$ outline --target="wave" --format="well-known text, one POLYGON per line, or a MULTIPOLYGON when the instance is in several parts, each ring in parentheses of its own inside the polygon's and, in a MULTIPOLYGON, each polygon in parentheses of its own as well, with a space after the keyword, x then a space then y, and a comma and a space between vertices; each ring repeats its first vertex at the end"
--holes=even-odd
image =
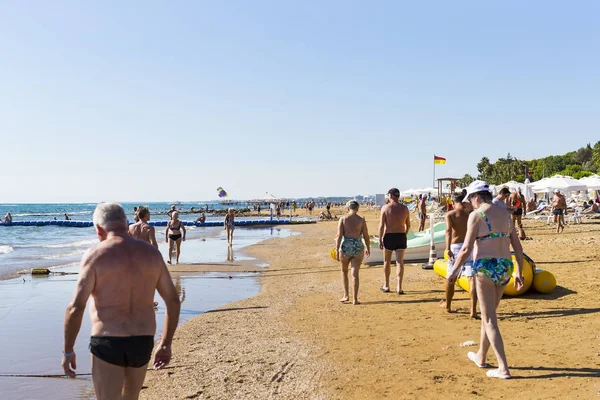
POLYGON ((83 240, 74 242, 59 244, 43 245, 38 247, 45 248, 58 248, 79 247, 88 247, 98 242, 98 240, 96 239, 93 239, 89 240, 83 240))
POLYGON ((88 240, 82 240, 73 242, 54 244, 50 244, 42 245, 38 244, 30 245, 19 245, 14 247, 21 248, 34 248, 57 249, 63 248, 80 247, 89 247, 94 244, 99 242, 97 239, 90 239, 88 240))
POLYGON ((12 252, 13 250, 14 249, 10 246, 6 245, 0 245, 0 254, 7 254, 12 252))
POLYGON ((63 264, 54 265, 47 267, 51 270, 59 269, 69 267, 77 266, 80 262, 78 261, 73 261, 75 262, 71 262, 63 264))
POLYGON ((63 258, 76 255, 82 254, 84 252, 83 248, 78 250, 71 251, 67 253, 54 254, 41 256, 39 259, 50 260, 63 258))

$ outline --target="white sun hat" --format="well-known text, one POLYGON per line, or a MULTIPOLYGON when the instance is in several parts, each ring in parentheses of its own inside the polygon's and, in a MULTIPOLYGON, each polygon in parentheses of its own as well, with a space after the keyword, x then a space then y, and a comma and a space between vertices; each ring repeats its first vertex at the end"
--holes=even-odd
POLYGON ((469 202, 468 198, 471 194, 479 192, 483 192, 486 191, 491 193, 491 190, 487 182, 480 180, 476 180, 471 183, 467 188, 467 192, 464 199, 463 198, 463 202, 469 202))

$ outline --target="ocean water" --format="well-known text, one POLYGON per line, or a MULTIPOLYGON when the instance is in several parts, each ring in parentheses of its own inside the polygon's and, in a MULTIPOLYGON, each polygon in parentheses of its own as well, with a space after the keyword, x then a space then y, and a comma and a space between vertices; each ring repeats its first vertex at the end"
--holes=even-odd
MULTIPOLYGON (((91 370, 88 346, 91 326, 87 312, 82 321, 82 325, 75 347, 78 356, 77 367, 78 379, 53 378, 44 376, 60 376, 62 372, 60 365, 63 336, 64 311, 73 294, 78 275, 67 274, 63 275, 37 276, 25 275, 14 279, 0 280, 0 337, 4 339, 0 343, 0 399, 38 399, 53 400, 76 399, 95 399, 94 392, 89 374, 91 370)), ((198 315, 228 303, 256 295, 261 290, 255 273, 208 272, 204 273, 182 272, 172 272, 172 278, 181 301, 180 324, 198 315)), ((274 228, 236 228, 233 249, 228 252, 225 234, 222 229, 206 238, 188 240, 182 246, 181 262, 191 263, 226 262, 228 256, 233 258, 233 265, 238 265, 242 262, 252 266, 268 266, 243 254, 245 247, 273 237, 286 237, 294 234, 290 229, 274 228)), ((155 338, 159 337, 163 328, 165 308, 163 301, 157 294, 154 299, 158 302, 156 314, 157 330, 155 338)), ((77 272, 77 265, 62 267, 61 272, 77 272)), ((159 249, 166 255, 166 244, 161 243, 159 249)), ((186 357, 180 353, 177 357, 186 357)))
MULTIPOLYGON (((72 265, 80 260, 84 251, 97 241, 94 227, 79 228, 52 226, 0 226, 0 278, 5 278, 25 269, 34 268, 58 268, 72 265)), ((3 218, 6 213, 10 212, 14 221, 64 219, 65 212, 72 220, 91 221, 96 204, 90 203, 84 204, 0 204, 0 217, 3 218)), ((170 207, 171 203, 123 203, 129 219, 133 222, 133 208, 141 204, 149 206, 151 213, 151 220, 159 221, 168 219, 166 213, 170 207)), ((217 227, 205 227, 201 228, 187 227, 187 240, 199 239, 213 236, 219 233, 221 229, 217 227)), ((216 201, 206 203, 183 203, 175 205, 181 212, 189 211, 192 207, 196 209, 203 208, 208 204, 209 210, 218 210, 236 206, 236 205, 223 205, 216 201)), ((200 215, 195 213, 190 214, 180 213, 180 219, 184 221, 193 221, 200 215)), ((207 221, 223 221, 223 216, 207 214, 207 221)), ((164 228, 157 227, 157 238, 160 242, 164 228)), ((244 207, 238 204, 237 208, 244 207)))
MULTIPOLYGON (((62 326, 65 308, 73 293, 77 278, 75 274, 42 276, 23 275, 13 279, 0 280, 0 335, 4 340, 0 347, 0 399, 95 399, 89 374, 75 380, 57 378, 29 377, 36 374, 61 375, 60 354, 62 343, 62 326)), ((37 267, 47 267, 69 273, 76 273, 83 252, 98 241, 94 228, 75 228, 52 226, 0 226, 0 277, 8 278, 17 271, 37 267)), ((260 288, 255 274, 210 272, 206 273, 173 273, 172 277, 182 301, 180 324, 199 314, 231 302, 256 295, 260 288)), ((226 263, 228 259, 235 264, 242 262, 258 266, 267 266, 259 260, 254 260, 243 253, 245 247, 273 237, 286 237, 294 234, 291 230, 278 227, 236 228, 233 248, 229 252, 223 227, 187 227, 187 241, 182 243, 180 263, 226 263)), ((0 217, 10 210, 14 221, 61 218, 65 212, 75 220, 90 220, 96 204, 0 204, 0 217)), ((78 354, 78 374, 90 373, 90 360, 87 346, 90 329, 89 317, 85 315, 76 347, 78 354)), ((167 220, 168 203, 150 203, 152 220, 167 220)), ((157 339, 162 329, 164 316, 164 305, 159 296, 155 297, 159 303, 157 311, 157 339)), ((157 227, 158 248, 165 257, 168 251, 164 238, 164 228, 157 227)), ((179 214, 182 221, 194 220, 198 214, 179 214)), ((132 221, 134 204, 123 204, 132 221)), ((223 217, 207 215, 207 220, 223 221, 223 217)), ((199 206, 185 204, 182 209, 199 206)))

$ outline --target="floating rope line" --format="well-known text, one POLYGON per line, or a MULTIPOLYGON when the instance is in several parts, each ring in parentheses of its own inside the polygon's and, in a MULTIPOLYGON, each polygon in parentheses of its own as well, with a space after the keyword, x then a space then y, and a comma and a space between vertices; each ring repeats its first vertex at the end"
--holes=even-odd
MULTIPOLYGON (((68 377, 64 374, 30 374, 8 373, 0 373, 0 378, 4 377, 8 377, 8 378, 12 377, 35 378, 64 378, 68 377)), ((184 365, 170 365, 161 369, 164 370, 173 369, 179 367, 191 367, 194 365, 188 365, 182 364, 184 365)), ((75 377, 92 376, 92 372, 88 373, 77 373, 75 377)), ((153 368, 147 368, 147 371, 153 371, 153 368)))
MULTIPOLYGON (((63 378, 67 376, 64 374, 0 374, 0 377, 14 377, 35 378, 63 378)), ((77 377, 84 376, 90 376, 93 374, 91 373, 84 373, 82 374, 77 374, 77 377)))

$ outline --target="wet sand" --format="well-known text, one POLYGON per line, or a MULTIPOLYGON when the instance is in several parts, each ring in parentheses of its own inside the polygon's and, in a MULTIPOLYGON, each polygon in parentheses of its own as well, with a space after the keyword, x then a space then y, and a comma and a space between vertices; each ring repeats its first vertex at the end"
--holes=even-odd
MULTIPOLYGON (((75 274, 39 276, 24 275, 18 278, 0 281, 0 365, 0 399, 82 399, 95 398, 90 375, 90 358, 88 349, 90 326, 89 318, 86 311, 76 345, 78 379, 74 380, 59 377, 62 373, 60 363, 63 339, 63 324, 65 308, 72 296, 77 278, 75 274), (46 377, 34 377, 30 375, 44 375, 46 377), (17 377, 7 375, 29 375, 17 377)), ((194 265, 182 264, 170 267, 171 274, 182 301, 180 324, 194 317, 224 304, 256 295, 260 289, 256 278, 257 272, 264 269, 264 263, 243 253, 243 247, 271 237, 286 237, 292 233, 287 229, 263 229, 238 229, 233 251, 234 262, 225 262, 228 254, 225 238, 222 233, 204 240, 188 240, 183 244, 181 260, 195 261, 194 265)), ((156 299, 159 303, 157 311, 157 339, 162 331, 165 307, 157 294, 156 299)), ((77 266, 69 266, 56 272, 77 273, 77 266)), ((161 251, 167 253, 162 244, 161 251)))
MULTIPOLYGON (((178 329, 173 346, 174 358, 169 370, 149 372, 142 395, 144 399, 173 398, 253 399, 278 398, 321 399, 378 398, 422 399, 435 398, 537 399, 596 398, 600 392, 600 324, 597 291, 600 278, 597 272, 597 261, 600 257, 600 223, 596 221, 568 226, 561 236, 541 221, 526 220, 524 227, 533 240, 523 242, 526 253, 542 268, 553 272, 559 285, 552 294, 543 295, 533 292, 521 297, 503 299, 498 311, 508 359, 514 379, 507 381, 490 379, 465 356, 476 347, 459 347, 467 340, 479 341, 479 322, 468 317, 468 294, 458 289, 453 304, 459 310, 448 315, 438 304, 443 295, 443 279, 419 264, 406 265, 403 296, 381 293, 378 289, 384 279, 381 265, 361 268, 360 306, 341 304, 338 300, 342 295, 339 266, 329 257, 337 222, 323 222, 316 225, 293 227, 303 235, 263 242, 248 249, 248 254, 267 261, 271 266, 260 274, 261 290, 258 296, 227 305, 194 318, 178 329)), ((371 234, 376 234, 378 214, 367 210, 366 215, 371 234)), ((487 361, 496 365, 491 352, 487 361)))

